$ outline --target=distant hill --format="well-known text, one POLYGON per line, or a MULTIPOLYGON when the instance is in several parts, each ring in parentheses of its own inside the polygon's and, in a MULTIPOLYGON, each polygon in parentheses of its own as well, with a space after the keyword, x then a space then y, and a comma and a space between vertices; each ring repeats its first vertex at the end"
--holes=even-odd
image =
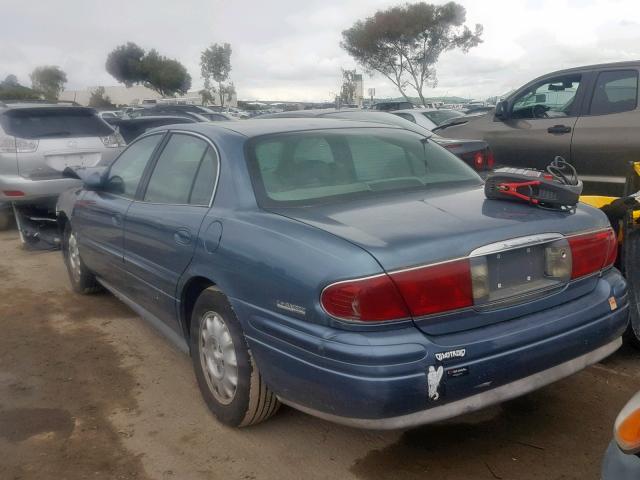
MULTIPOLYGON (((431 97, 425 98, 425 102, 442 102, 446 104, 462 104, 467 103, 472 100, 466 98, 455 96, 443 96, 441 97, 431 97)), ((382 102, 395 101, 406 101, 404 97, 398 97, 394 98, 388 98, 382 99, 378 98, 374 99, 374 103, 382 102)), ((409 97, 413 104, 420 105, 421 103, 419 97, 409 97)))

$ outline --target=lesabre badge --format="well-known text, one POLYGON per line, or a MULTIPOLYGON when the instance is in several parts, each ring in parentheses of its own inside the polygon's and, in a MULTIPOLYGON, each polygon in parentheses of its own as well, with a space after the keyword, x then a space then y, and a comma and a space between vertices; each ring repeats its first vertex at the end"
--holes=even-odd
POLYGON ((433 366, 429 366, 427 377, 428 383, 428 395, 431 400, 438 400, 440 396, 438 391, 441 380, 443 376, 444 371, 442 366, 439 366, 437 369, 433 366))

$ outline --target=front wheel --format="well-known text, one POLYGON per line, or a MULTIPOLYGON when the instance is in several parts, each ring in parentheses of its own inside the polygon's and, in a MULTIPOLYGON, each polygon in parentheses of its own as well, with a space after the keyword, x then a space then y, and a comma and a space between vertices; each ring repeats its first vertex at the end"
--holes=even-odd
POLYGON ((192 362, 200 390, 209 408, 220 421, 230 426, 243 427, 259 423, 271 417, 277 410, 280 404, 275 395, 264 383, 249 349, 240 324, 226 296, 213 286, 202 292, 193 309, 190 337, 192 362))
POLYGON ((63 256, 73 290, 78 293, 85 294, 93 293, 102 290, 94 275, 84 264, 81 258, 78 246, 77 234, 72 228, 70 223, 66 223, 64 231, 62 249, 63 256))

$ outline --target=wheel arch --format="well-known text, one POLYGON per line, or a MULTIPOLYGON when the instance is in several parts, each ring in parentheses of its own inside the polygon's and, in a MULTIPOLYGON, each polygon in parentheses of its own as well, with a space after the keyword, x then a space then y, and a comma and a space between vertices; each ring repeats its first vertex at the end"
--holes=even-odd
POLYGON ((186 280, 180 294, 180 309, 179 314, 184 336, 189 341, 190 330, 191 326, 191 317, 195 303, 202 292, 208 288, 217 286, 216 282, 207 277, 199 275, 196 275, 186 280))

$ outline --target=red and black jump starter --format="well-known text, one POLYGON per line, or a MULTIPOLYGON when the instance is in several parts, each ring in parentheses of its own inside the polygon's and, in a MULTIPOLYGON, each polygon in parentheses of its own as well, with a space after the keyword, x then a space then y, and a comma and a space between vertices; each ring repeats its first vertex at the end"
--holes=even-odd
POLYGON ((517 201, 540 207, 561 210, 573 209, 577 205, 583 186, 582 182, 578 179, 574 168, 563 160, 557 158, 545 171, 530 169, 506 168, 496 169, 487 176, 485 183, 485 196, 490 199, 517 201))

